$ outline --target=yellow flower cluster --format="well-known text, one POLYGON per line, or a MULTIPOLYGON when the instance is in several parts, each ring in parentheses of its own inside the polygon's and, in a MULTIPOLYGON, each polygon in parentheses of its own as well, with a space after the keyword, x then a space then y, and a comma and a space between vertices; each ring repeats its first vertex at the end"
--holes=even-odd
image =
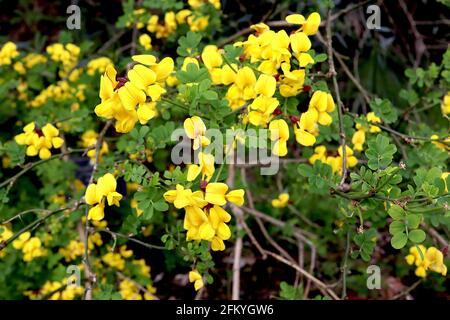
POLYGON ((370 123, 369 128, 366 127, 358 123, 355 126, 357 130, 354 134, 352 138, 352 140, 353 148, 358 151, 362 151, 363 150, 363 146, 365 142, 365 136, 367 132, 373 133, 377 133, 381 131, 381 129, 377 126, 372 124, 374 124, 381 123, 381 119, 377 116, 376 116, 374 112, 369 112, 366 116, 367 121, 370 123))
POLYGON ((85 200, 87 204, 92 206, 88 213, 88 219, 96 221, 102 220, 104 218, 104 214, 105 202, 110 206, 114 205, 119 207, 120 205, 119 201, 122 199, 122 195, 116 191, 117 183, 115 177, 110 173, 108 173, 103 176, 99 178, 96 184, 92 183, 87 187, 85 195, 85 200))
POLYGON ((12 242, 14 248, 19 250, 21 249, 23 253, 23 259, 25 262, 29 262, 36 258, 46 255, 46 250, 42 246, 41 240, 37 237, 31 237, 31 232, 23 232, 17 239, 12 242))
POLYGON ((313 93, 309 105, 308 110, 302 114, 294 129, 297 142, 304 146, 311 146, 315 144, 316 140, 315 136, 319 134, 319 129, 318 124, 328 126, 332 123, 332 119, 329 113, 333 112, 335 108, 335 104, 331 94, 318 90, 313 93))
POLYGON ((443 100, 441 104, 441 109, 443 114, 446 115, 450 114, 450 91, 444 96, 443 100))
POLYGON ((175 190, 170 190, 164 193, 164 197, 167 202, 174 204, 177 209, 185 208, 184 227, 187 232, 186 236, 188 240, 205 240, 210 241, 212 250, 216 251, 225 249, 224 240, 228 240, 231 236, 230 229, 226 223, 230 221, 232 217, 221 207, 226 205, 227 201, 240 206, 244 203, 244 189, 239 189, 228 192, 228 186, 224 183, 207 183, 206 181, 201 183, 204 191, 201 190, 192 192, 192 189, 186 189, 181 185, 177 185, 175 190))
MULTIPOLYGON (((9 239, 13 236, 13 232, 11 230, 7 225, 0 225, 0 243, 9 239)), ((1 250, 0 253, 0 259, 4 257, 6 254, 6 250, 1 250)))
POLYGON ((314 62, 312 58, 307 52, 311 47, 311 42, 308 37, 316 33, 320 24, 320 15, 317 13, 312 13, 306 20, 301 14, 289 15, 285 20, 290 23, 302 26, 289 36, 283 29, 277 32, 270 29, 266 24, 262 23, 252 26, 256 31, 257 35, 250 35, 246 41, 236 43, 237 46, 243 46, 245 56, 250 58, 250 63, 261 62, 258 68, 259 71, 271 75, 275 75, 279 73, 278 69, 283 66, 282 70, 284 75, 281 78, 281 84, 286 87, 280 88, 280 93, 286 97, 295 95, 302 91, 304 76, 304 72, 291 72, 291 57, 295 57, 302 68, 314 62))
MULTIPOLYGON (((84 92, 86 88, 86 84, 71 85, 67 80, 62 80, 50 85, 44 89, 31 101, 30 100, 29 106, 35 108, 39 107, 46 103, 49 99, 53 99, 57 102, 63 101, 75 98, 80 101, 84 101, 85 97, 84 92)), ((75 75, 75 72, 71 73, 75 75)), ((71 81, 75 81, 72 78, 71 81)))
POLYGON ((192 271, 190 271, 188 275, 189 281, 190 283, 194 282, 194 287, 196 291, 197 291, 203 287, 204 285, 204 283, 202 277, 198 271, 194 270, 192 271))
POLYGON ((140 267, 140 272, 142 276, 150 278, 150 272, 151 270, 150 266, 147 265, 144 259, 137 259, 139 260, 134 260, 131 262, 135 265, 140 267))
POLYGON ((94 75, 98 72, 103 74, 106 70, 107 66, 112 64, 112 60, 106 57, 100 57, 89 61, 87 65, 86 66, 88 75, 94 75))
POLYGON ((64 141, 59 135, 59 130, 51 124, 47 124, 41 128, 37 127, 33 121, 25 126, 23 130, 24 132, 15 136, 15 141, 19 144, 24 145, 28 145, 26 152, 27 156, 35 156, 39 154, 40 159, 46 159, 52 156, 50 150, 52 148, 60 148, 64 141))
POLYGON ((63 66, 59 73, 60 76, 63 77, 67 76, 70 71, 77 65, 80 52, 80 47, 77 46, 71 43, 64 45, 60 43, 56 43, 47 47, 46 50, 52 60, 57 62, 61 62, 63 66))
POLYGON ((40 64, 44 64, 47 62, 47 58, 44 55, 36 53, 29 53, 19 61, 15 62, 13 66, 14 70, 18 72, 20 74, 24 74, 26 73, 26 69, 30 69, 34 67, 35 65, 40 64))
MULTIPOLYGON (((81 144, 83 148, 95 147, 87 152, 87 156, 93 161, 96 157, 96 153, 95 146, 97 142, 98 133, 97 133, 93 130, 86 130, 81 137, 81 144)), ((109 150, 108 145, 106 141, 103 141, 102 145, 99 152, 99 158, 100 160, 102 155, 108 153, 109 150)))
POLYGON ((125 133, 131 131, 138 120, 141 124, 145 124, 156 115, 156 103, 160 98, 162 94, 166 92, 164 80, 172 73, 174 67, 174 63, 172 59, 168 57, 163 59, 157 64, 156 57, 149 55, 136 55, 131 58, 137 63, 127 74, 127 78, 117 78, 117 73, 112 64, 108 66, 105 73, 101 78, 100 87, 100 93, 101 103, 95 107, 95 113, 99 116, 108 119, 115 119, 115 127, 118 132, 125 133), (147 101, 149 97, 151 101, 147 101))
POLYGON ((287 193, 281 193, 277 198, 273 199, 271 203, 274 208, 282 208, 286 207, 289 201, 289 194, 287 193))
POLYGON ((27 291, 23 293, 32 299, 38 299, 41 297, 45 297, 49 300, 73 300, 78 297, 83 295, 84 291, 83 287, 72 284, 67 286, 65 286, 69 279, 65 278, 60 281, 46 281, 43 286, 38 293, 31 291, 27 291))
MULTIPOLYGON (((321 145, 322 146, 317 146, 314 150, 315 153, 309 158, 309 163, 314 164, 318 160, 325 164, 327 164, 331 166, 333 173, 337 172, 342 176, 342 165, 343 159, 342 146, 339 147, 337 156, 327 156, 327 150, 325 146, 321 145)), ((353 155, 353 151, 350 147, 346 146, 346 167, 349 168, 356 166, 358 162, 357 158, 353 155)))
POLYGON ((67 246, 67 247, 59 249, 59 253, 64 257, 66 262, 69 262, 76 259, 76 258, 84 255, 84 245, 85 244, 80 241, 75 240, 71 240, 67 246))
POLYGON ((142 288, 135 282, 129 279, 125 279, 120 282, 119 287, 119 291, 121 295, 124 300, 155 300, 154 294, 156 293, 156 289, 152 285, 148 285, 144 288, 142 288), (141 295, 141 291, 144 293, 141 295))
POLYGON ((444 257, 442 252, 435 247, 431 247, 427 248, 422 245, 410 247, 409 253, 411 253, 405 257, 407 264, 416 266, 415 275, 424 279, 427 275, 427 271, 432 271, 440 274, 446 276, 447 272, 447 268, 444 262, 444 257))
POLYGON ((8 41, 10 42, 7 42, 1 47, 0 52, 0 66, 3 65, 9 65, 12 63, 12 59, 13 59, 19 55, 19 52, 17 51, 17 47, 15 43, 8 41))
MULTIPOLYGON (((166 38, 171 34, 176 31, 179 26, 187 24, 192 32, 196 32, 204 30, 209 24, 209 15, 202 15, 197 9, 209 2, 215 9, 220 10, 220 1, 218 0, 201 1, 197 0, 193 1, 192 0, 188 3, 194 11, 187 9, 183 9, 177 12, 171 11, 165 12, 163 19, 162 18, 160 23, 160 16, 153 14, 145 22, 146 12, 145 8, 136 9, 133 13, 135 21, 129 21, 126 26, 131 27, 136 21, 136 27, 139 29, 146 27, 147 31, 154 34, 157 39, 166 38)), ((140 44, 147 50, 151 49, 151 43, 147 37, 141 38, 139 40, 140 44)))
POLYGON ((221 8, 221 4, 220 0, 188 0, 188 4, 193 8, 196 9, 201 7, 207 3, 213 5, 216 10, 220 10, 221 8))

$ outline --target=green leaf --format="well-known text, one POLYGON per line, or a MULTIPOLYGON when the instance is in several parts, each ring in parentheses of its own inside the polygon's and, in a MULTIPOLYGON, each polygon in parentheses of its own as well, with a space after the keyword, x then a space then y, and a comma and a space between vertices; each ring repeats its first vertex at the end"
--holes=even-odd
POLYGON ((313 169, 310 165, 304 164, 300 164, 297 168, 298 173, 304 177, 309 177, 313 175, 314 174, 314 170, 313 169))
POLYGON ((390 101, 386 99, 375 98, 370 104, 371 108, 374 112, 376 116, 380 117, 384 122, 388 123, 392 123, 396 121, 398 116, 396 109, 395 109, 390 101))
POLYGON ((403 221, 393 221, 389 226, 389 233, 393 235, 404 232, 405 230, 405 225, 403 221))
POLYGON ((417 244, 420 243, 421 243, 426 239, 426 235, 424 231, 420 229, 416 229, 418 230, 413 230, 409 232, 409 236, 408 236, 410 241, 417 244))
POLYGON ((177 53, 181 56, 192 56, 199 52, 198 47, 202 38, 200 34, 189 31, 185 36, 180 37, 179 42, 178 40, 179 46, 177 49, 177 53))
POLYGON ((392 162, 393 156, 397 150, 395 145, 389 143, 389 139, 382 135, 378 135, 376 139, 368 142, 368 148, 365 153, 368 159, 368 164, 369 168, 373 170, 382 169, 388 166, 392 162))
POLYGON ((405 215, 406 214, 403 208, 397 205, 393 205, 389 208, 388 212, 389 216, 391 216, 394 220, 398 220, 402 219, 405 215))
POLYGON ((317 62, 322 62, 326 61, 328 57, 327 54, 323 53, 322 53, 320 54, 319 54, 315 56, 314 57, 314 61, 317 62))
POLYGON ((418 228, 422 219, 422 215, 418 214, 408 214, 406 218, 407 225, 409 229, 414 229, 418 228))
POLYGON ((406 245, 408 238, 405 233, 396 233, 391 239, 391 243, 392 247, 396 249, 400 249, 404 247, 406 245))
POLYGON ((169 208, 168 204, 163 200, 159 200, 159 201, 153 203, 153 207, 158 211, 167 211, 169 208))

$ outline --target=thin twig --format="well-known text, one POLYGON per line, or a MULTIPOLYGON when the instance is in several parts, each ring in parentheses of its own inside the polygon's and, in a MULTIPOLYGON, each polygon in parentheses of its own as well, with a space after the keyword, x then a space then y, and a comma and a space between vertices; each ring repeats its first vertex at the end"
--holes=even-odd
POLYGON ((340 300, 336 293, 330 289, 329 289, 327 285, 303 269, 297 264, 292 262, 285 258, 279 255, 269 251, 266 251, 266 253, 281 262, 293 268, 316 284, 318 288, 319 288, 326 292, 329 296, 335 300, 340 300))
POLYGON ((64 153, 56 154, 46 159, 42 159, 38 161, 26 164, 24 168, 19 172, 13 176, 4 181, 0 183, 0 188, 1 188, 11 183, 15 183, 16 180, 27 172, 35 167, 52 160, 57 158, 61 158, 65 156, 66 155, 74 153, 82 153, 86 151, 86 149, 69 149, 68 151, 64 153))
POLYGON ((117 237, 126 239, 130 241, 138 244, 149 249, 168 250, 166 247, 147 243, 127 235, 115 232, 112 231, 107 228, 95 228, 97 229, 93 229, 98 232, 102 232, 110 234, 113 237, 117 237))
POLYGON ((338 113, 339 134, 341 142, 342 152, 342 177, 340 183, 340 188, 344 185, 347 175, 347 165, 346 142, 346 136, 344 131, 343 114, 343 104, 340 97, 340 93, 336 75, 337 75, 335 68, 334 61, 333 49, 332 45, 331 18, 331 10, 329 8, 326 23, 326 30, 327 48, 329 64, 329 73, 332 77, 336 98, 338 113))
MULTIPOLYGON (((234 204, 231 204, 230 207, 236 218, 236 228, 237 238, 235 243, 234 250, 232 273, 232 300, 239 300, 240 296, 240 273, 241 263, 240 263, 242 255, 243 240, 241 235, 243 215, 243 210, 234 204)), ((232 189, 234 185, 235 173, 235 167, 233 164, 229 164, 228 172, 227 185, 232 189)))
POLYGON ((37 228, 49 218, 57 213, 69 210, 73 211, 77 209, 82 205, 85 203, 77 200, 72 207, 67 207, 58 209, 50 212, 44 216, 34 221, 28 225, 23 228, 8 239, 1 242, 0 243, 0 251, 4 249, 5 248, 22 234, 28 231, 31 231, 37 228))
POLYGON ((416 288, 422 281, 422 279, 421 279, 417 281, 412 285, 404 291, 398 294, 391 298, 391 300, 396 300, 408 294, 416 288))
POLYGON ((342 299, 346 299, 347 295, 347 277, 348 263, 348 259, 350 248, 350 231, 347 231, 346 240, 346 245, 345 250, 343 263, 341 268, 342 276, 342 293, 341 297, 342 299))

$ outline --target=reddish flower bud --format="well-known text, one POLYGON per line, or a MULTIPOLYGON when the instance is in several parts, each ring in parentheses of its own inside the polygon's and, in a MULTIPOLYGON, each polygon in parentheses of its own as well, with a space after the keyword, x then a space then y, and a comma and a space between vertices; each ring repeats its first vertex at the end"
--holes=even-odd
POLYGON ((117 90, 125 84, 128 80, 128 78, 126 77, 117 77, 118 84, 116 85, 115 90, 117 90))
POLYGON ((280 108, 276 108, 273 112, 274 117, 275 116, 279 116, 278 115, 282 114, 282 110, 280 108))
POLYGON ((298 116, 293 115, 291 116, 290 117, 290 121, 293 123, 291 124, 295 124, 298 123, 300 119, 299 118, 298 116))
POLYGON ((204 180, 201 180, 200 183, 200 189, 204 191, 205 191, 208 184, 208 181, 204 180))
POLYGON ((311 90, 311 86, 307 85, 304 85, 303 87, 303 91, 308 92, 311 90))

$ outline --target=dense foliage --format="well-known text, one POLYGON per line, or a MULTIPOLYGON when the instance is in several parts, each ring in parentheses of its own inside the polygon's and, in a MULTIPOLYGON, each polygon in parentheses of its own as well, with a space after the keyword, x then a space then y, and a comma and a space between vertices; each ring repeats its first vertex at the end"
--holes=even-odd
POLYGON ((428 4, 419 1, 409 10, 403 0, 394 5, 381 3, 382 29, 370 30, 366 25, 368 1, 346 5, 331 1, 262 1, 257 9, 250 0, 238 4, 211 0, 127 1, 115 4, 106 18, 94 14, 99 8, 81 7, 81 30, 65 30, 65 13, 55 22, 42 22, 57 12, 66 12, 56 4, 31 7, 32 1, 20 1, 0 37, 0 248, 0 299, 75 299, 260 298, 303 299, 399 298, 429 295, 448 299, 447 257, 450 222, 449 200, 450 110, 450 50, 447 45, 424 43, 424 38, 445 39, 438 12, 426 17, 435 28, 431 32, 414 20, 429 5, 445 17, 449 4, 444 1, 428 4), (392 14, 403 15, 414 28, 407 26, 392 25, 392 14), (379 271, 380 286, 371 287, 373 271, 379 271), (263 171, 275 162, 277 170, 268 174, 263 171), (181 162, 173 153, 181 148, 184 154, 181 162), (240 152, 257 157, 250 161, 240 152))

